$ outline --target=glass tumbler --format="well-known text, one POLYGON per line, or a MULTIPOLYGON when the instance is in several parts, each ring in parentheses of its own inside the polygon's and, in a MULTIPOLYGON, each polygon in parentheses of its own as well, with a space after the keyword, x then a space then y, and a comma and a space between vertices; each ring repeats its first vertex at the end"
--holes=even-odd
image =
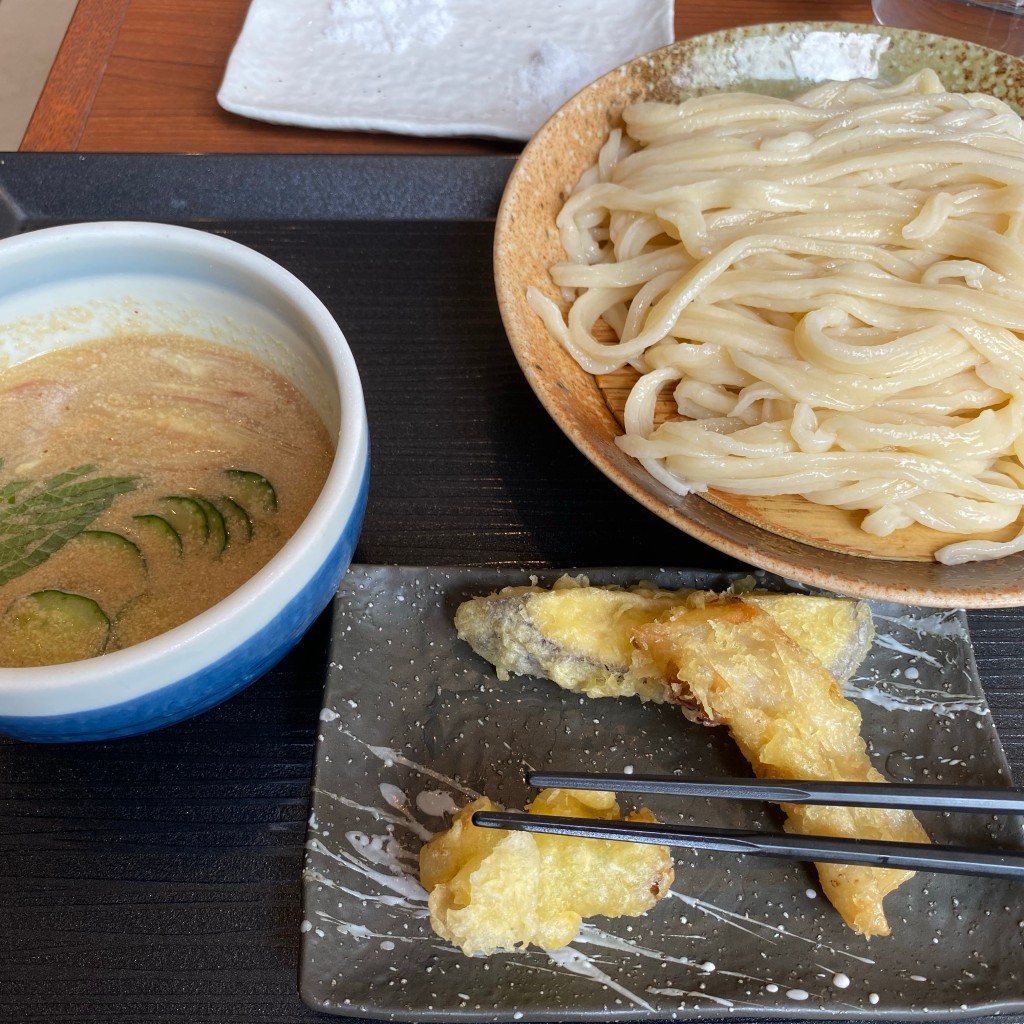
POLYGON ((875 19, 882 25, 922 30, 971 41, 1018 56, 1024 54, 1024 0, 871 0, 875 19))

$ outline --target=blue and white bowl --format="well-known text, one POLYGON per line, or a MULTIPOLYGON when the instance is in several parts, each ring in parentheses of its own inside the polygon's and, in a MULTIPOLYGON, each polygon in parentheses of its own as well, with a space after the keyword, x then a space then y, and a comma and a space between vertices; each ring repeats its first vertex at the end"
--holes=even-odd
POLYGON ((222 601, 186 623, 138 645, 88 660, 40 668, 0 668, 0 734, 35 741, 97 740, 143 733, 175 723, 217 705, 254 681, 295 645, 332 597, 353 556, 365 509, 368 483, 368 428, 358 371, 343 334, 328 311, 306 286, 271 260, 235 242, 197 230, 150 223, 110 222, 48 228, 0 241, 0 365, 9 365, 45 351, 119 333, 179 333, 241 348, 279 370, 308 396, 336 442, 336 455, 321 494, 297 531, 257 574, 222 601))

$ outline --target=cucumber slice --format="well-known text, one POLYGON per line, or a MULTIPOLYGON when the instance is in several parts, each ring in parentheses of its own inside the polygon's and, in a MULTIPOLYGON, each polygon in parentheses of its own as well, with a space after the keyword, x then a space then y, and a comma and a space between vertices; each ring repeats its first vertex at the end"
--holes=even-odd
POLYGON ((180 554, 183 548, 182 538, 170 521, 164 516, 154 513, 134 515, 133 519, 139 529, 140 536, 152 538, 154 544, 167 545, 180 554))
POLYGON ((267 478, 255 471, 233 468, 222 471, 228 483, 226 494, 247 509, 276 513, 278 506, 276 490, 267 478))
POLYGON ((110 619, 96 601, 84 595, 53 589, 31 593, 15 600, 0 619, 0 664, 18 667, 58 664, 97 656, 105 650, 110 630, 110 619))
POLYGON ((225 518, 217 507, 209 500, 200 496, 195 496, 194 500, 200 506, 206 517, 208 526, 208 539, 217 549, 220 554, 227 549, 229 541, 229 536, 225 518))
POLYGON ((165 497, 166 516, 185 544, 204 545, 210 537, 210 525, 204 509, 194 497, 182 495, 170 495, 165 497))
POLYGON ((233 499, 222 494, 214 500, 224 519, 229 538, 238 536, 247 541, 252 539, 253 533, 253 520, 247 509, 233 499))
POLYGON ((148 572, 146 561, 138 544, 121 533, 105 530, 86 530, 70 540, 55 557, 47 582, 59 589, 74 593, 86 594, 100 604, 111 617, 115 617, 125 605, 136 597, 145 588, 148 572))
POLYGON ((103 530, 87 530, 82 532, 70 543, 87 544, 99 552, 110 558, 138 560, 144 568, 144 559, 140 548, 135 542, 122 534, 113 531, 103 530))

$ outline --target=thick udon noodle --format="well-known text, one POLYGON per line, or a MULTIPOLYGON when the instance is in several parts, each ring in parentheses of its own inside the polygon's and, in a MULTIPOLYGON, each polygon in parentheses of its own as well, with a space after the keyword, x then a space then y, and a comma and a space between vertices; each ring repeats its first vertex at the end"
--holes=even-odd
MULTIPOLYGON (((676 493, 713 489, 743 495, 797 494, 814 502, 865 512, 861 526, 879 537, 914 523, 967 537, 1005 528, 1019 518, 1024 493, 1024 121, 1006 104, 991 96, 949 94, 930 70, 892 86, 858 82, 824 84, 792 100, 729 92, 670 104, 643 102, 632 105, 564 206, 557 221, 568 259, 550 270, 569 305, 567 314, 535 288, 528 298, 551 332, 589 373, 608 373, 629 364, 641 373, 626 402, 621 447, 676 493), (657 424, 656 399, 671 388, 679 415, 657 424), (610 343, 594 337, 601 318, 620 340, 610 343)), ((1024 551, 1024 530, 1011 541, 953 540, 934 555, 948 565, 1024 551)))

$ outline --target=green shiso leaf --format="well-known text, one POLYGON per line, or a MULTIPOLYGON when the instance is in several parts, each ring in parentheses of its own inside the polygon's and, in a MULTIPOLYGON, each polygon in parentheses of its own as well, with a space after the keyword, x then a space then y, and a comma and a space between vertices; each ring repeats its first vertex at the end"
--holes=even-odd
POLYGON ((90 526, 112 503, 117 496, 134 490, 139 482, 135 476, 96 476, 96 465, 84 465, 39 481, 16 480, 0 485, 0 586, 43 562, 72 538, 90 526))

